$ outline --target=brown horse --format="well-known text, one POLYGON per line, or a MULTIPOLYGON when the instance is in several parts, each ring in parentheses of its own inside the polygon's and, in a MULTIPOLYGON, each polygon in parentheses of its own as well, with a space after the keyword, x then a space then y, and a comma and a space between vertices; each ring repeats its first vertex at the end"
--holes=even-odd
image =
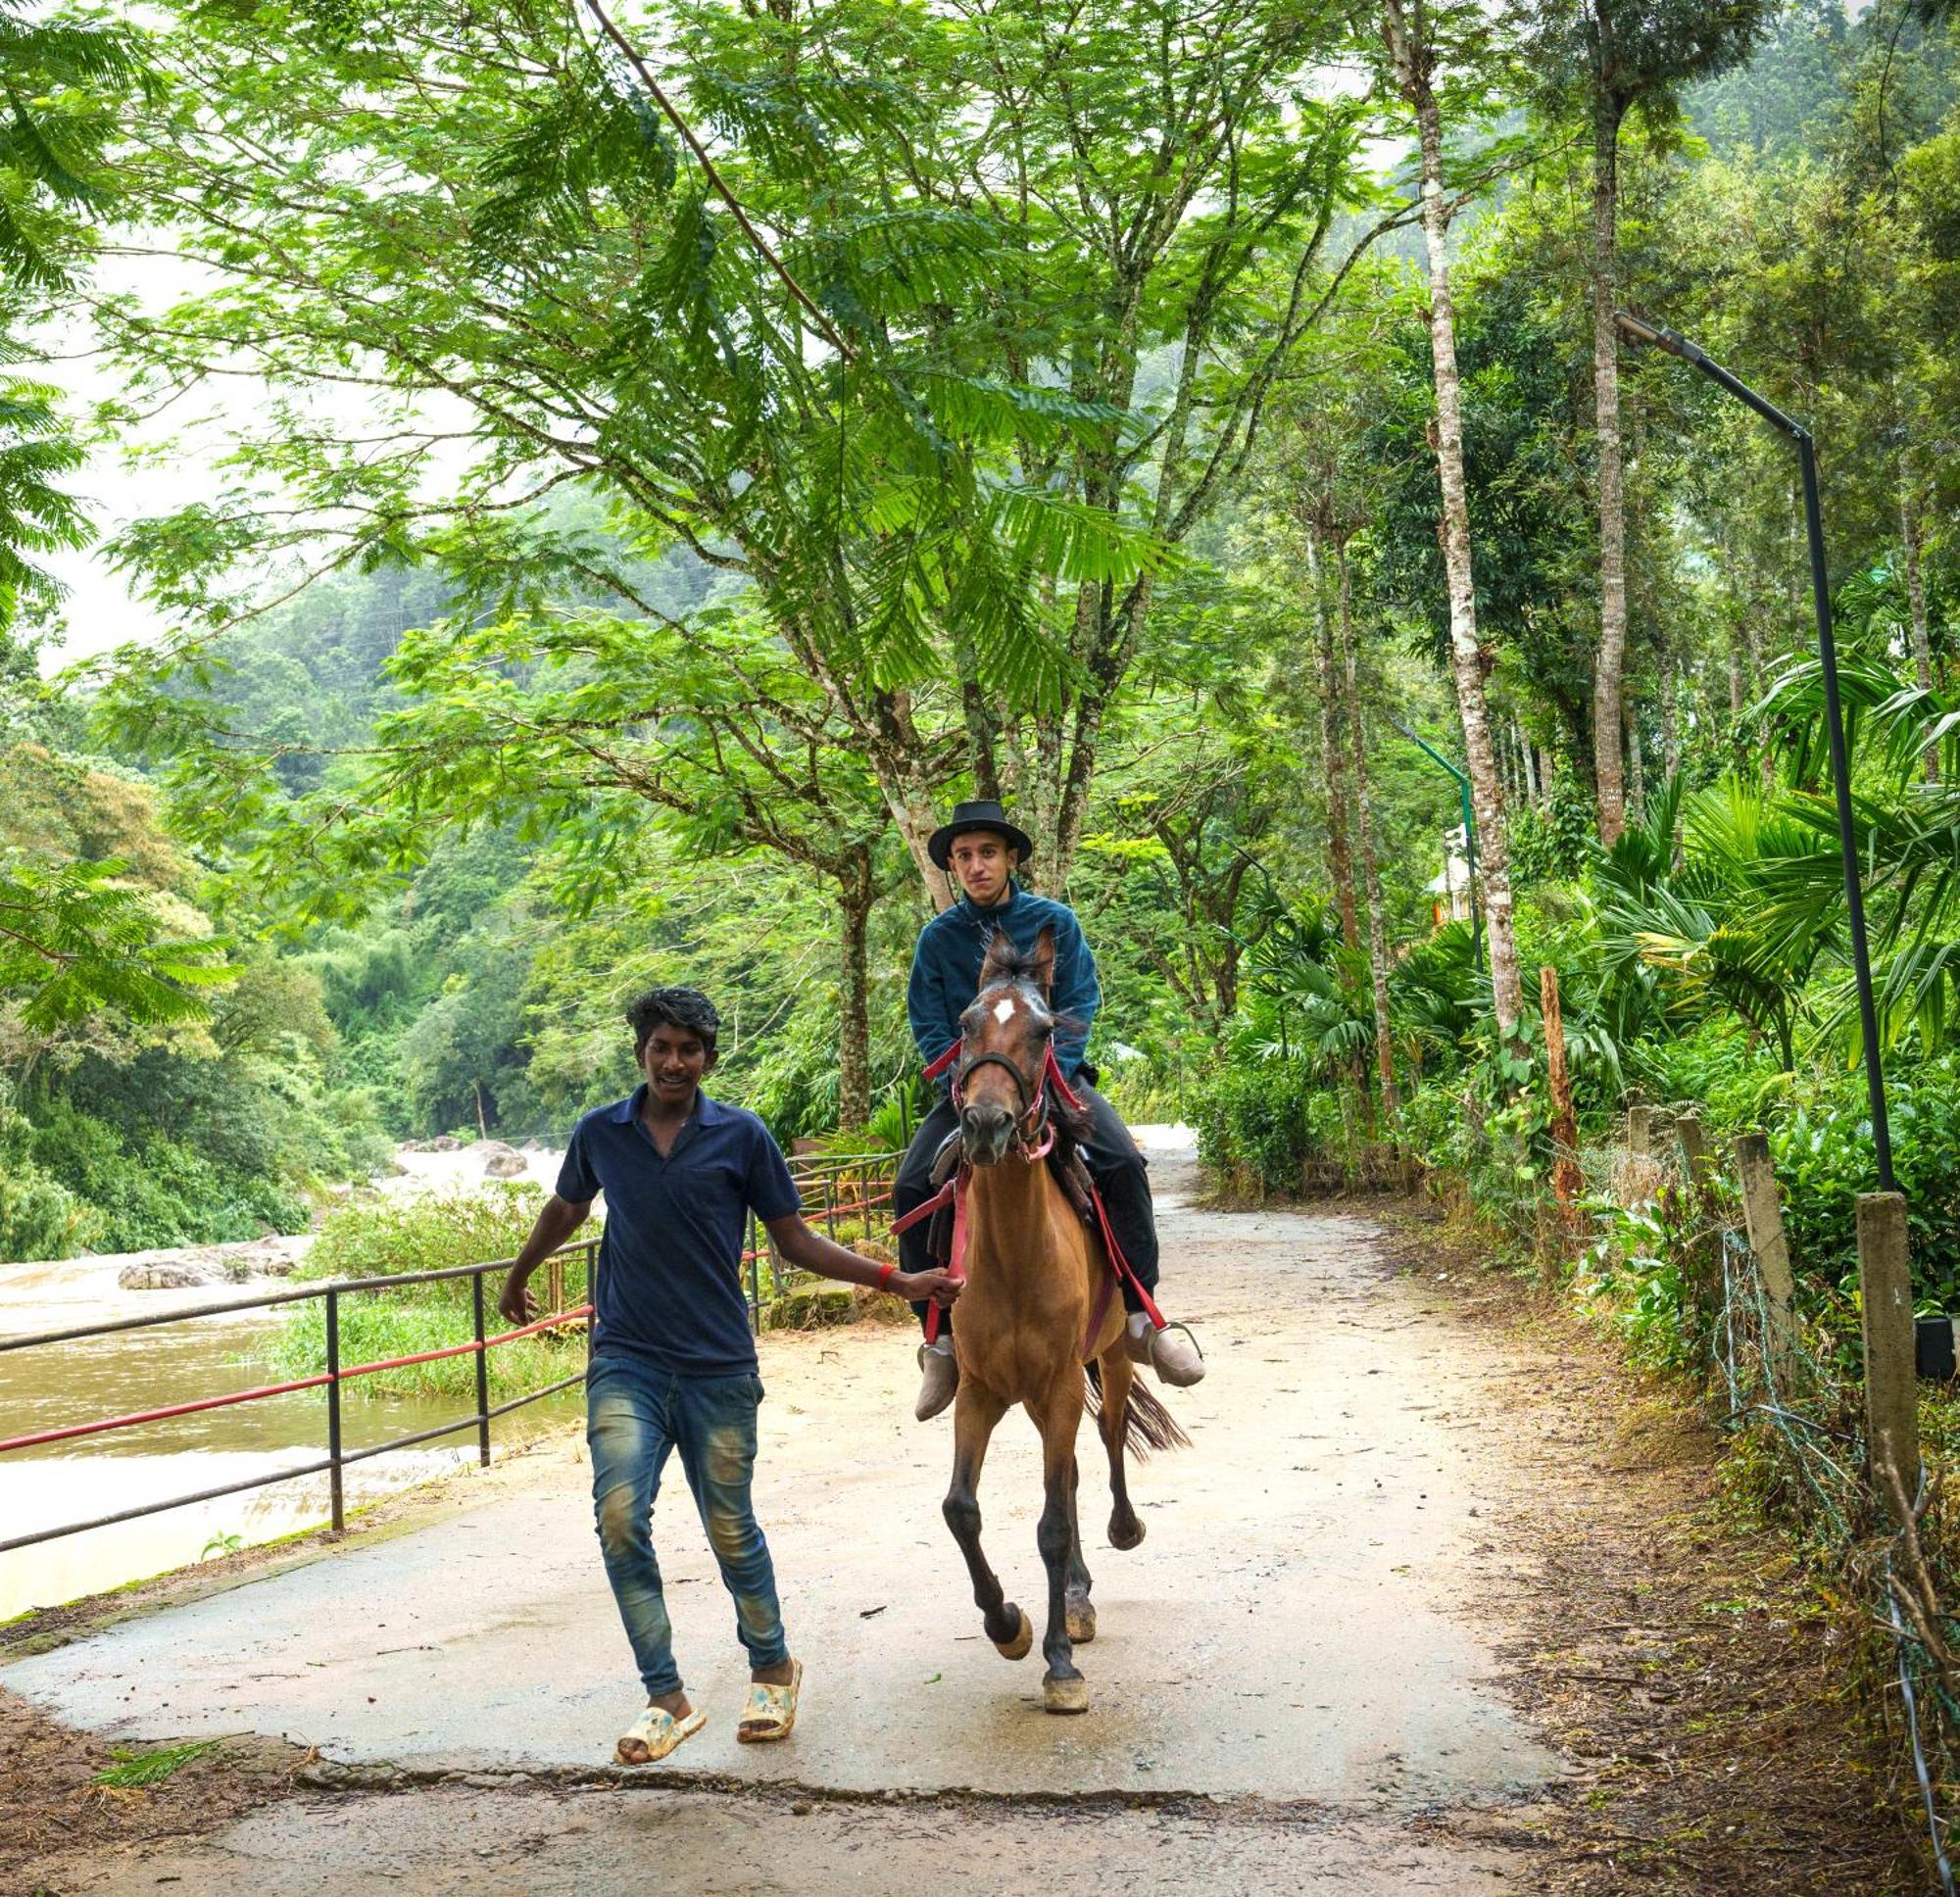
POLYGON ((1108 1457, 1113 1504, 1107 1537, 1119 1551, 1137 1547, 1146 1532, 1128 1500, 1124 1448, 1168 1447, 1187 1440, 1153 1395, 1134 1384, 1121 1299, 1111 1294, 1105 1251, 1043 1157, 1054 1134, 1087 1131, 1051 1082, 1050 1046, 1059 1022, 1049 1005, 1054 964, 1053 932, 1044 928, 1032 952, 1019 951, 1000 931, 985 958, 976 1001, 965 1011, 955 1090, 962 1166, 967 1167, 964 1268, 968 1282, 958 1301, 954 1340, 960 1375, 955 1408, 955 1462, 943 1513, 967 1564, 987 1633, 1004 1657, 1018 1661, 1033 1644, 1030 1621, 1004 1594, 981 1548, 977 1486, 994 1428, 1016 1401, 1025 1407, 1043 1438, 1045 1501, 1036 1538, 1049 1578, 1043 1705, 1054 1714, 1085 1711, 1088 1685, 1073 1663, 1073 1645, 1094 1638, 1095 1614, 1078 1527, 1076 1443, 1081 1417, 1100 1392, 1100 1426, 1108 1457))

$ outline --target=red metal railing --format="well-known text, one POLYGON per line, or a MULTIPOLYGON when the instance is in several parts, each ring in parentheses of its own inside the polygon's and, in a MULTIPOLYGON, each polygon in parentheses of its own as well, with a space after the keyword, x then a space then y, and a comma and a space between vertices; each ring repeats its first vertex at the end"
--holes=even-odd
MULTIPOLYGON (((491 1463, 491 1421, 584 1381, 584 1369, 492 1407, 488 1399, 488 1353, 501 1345, 590 1320, 592 1304, 555 1309, 535 1322, 495 1335, 486 1334, 484 1278, 510 1269, 509 1259, 437 1270, 384 1275, 300 1287, 248 1298, 0 1340, 0 1355, 225 1314, 273 1308, 315 1299, 324 1301, 325 1369, 317 1375, 0 1438, 0 1454, 68 1441, 316 1388, 326 1390, 326 1456, 316 1461, 0 1540, 0 1554, 82 1532, 322 1473, 329 1477, 331 1526, 337 1532, 345 1528, 344 1472, 350 1465, 475 1426, 481 1466, 491 1463), (472 1337, 464 1341, 422 1352, 344 1366, 340 1359, 340 1305, 342 1297, 467 1278, 471 1285, 472 1337), (361 1377, 466 1355, 474 1357, 474 1411, 425 1430, 350 1451, 343 1446, 342 1387, 361 1377)), ((804 1156, 791 1164, 810 1216, 820 1218, 834 1240, 841 1220, 889 1205, 897 1154, 804 1156)), ((752 1324, 760 1326, 762 1262, 771 1262, 771 1289, 780 1285, 772 1257, 752 1217, 743 1258, 752 1324)), ((596 1239, 564 1249, 546 1262, 552 1303, 563 1306, 564 1261, 583 1257, 589 1290, 598 1251, 596 1239)))
MULTIPOLYGON (((326 1389, 327 1454, 319 1460, 0 1540, 0 1553, 282 1482, 324 1473, 329 1476, 330 1521, 336 1532, 345 1528, 344 1469, 353 1464, 475 1426, 481 1464, 491 1462, 490 1421, 582 1381, 584 1370, 492 1407, 488 1400, 487 1353, 499 1344, 582 1322, 590 1316, 590 1304, 557 1309, 535 1323, 494 1336, 485 1333, 485 1275, 510 1269, 510 1259, 437 1270, 338 1281, 241 1299, 22 1338, 0 1338, 0 1354, 85 1340, 97 1337, 318 1299, 324 1303, 326 1369, 312 1376, 0 1438, 0 1453, 69 1441, 314 1388, 326 1389), (463 1279, 471 1281, 472 1337, 464 1342, 425 1352, 342 1366, 340 1359, 340 1302, 346 1295, 463 1279), (343 1445, 341 1386, 357 1378, 466 1354, 475 1358, 474 1412, 420 1431, 349 1452, 343 1445)), ((562 1296, 565 1259, 583 1257, 589 1279, 598 1248, 596 1240, 559 1252, 548 1263, 555 1295, 562 1296)))

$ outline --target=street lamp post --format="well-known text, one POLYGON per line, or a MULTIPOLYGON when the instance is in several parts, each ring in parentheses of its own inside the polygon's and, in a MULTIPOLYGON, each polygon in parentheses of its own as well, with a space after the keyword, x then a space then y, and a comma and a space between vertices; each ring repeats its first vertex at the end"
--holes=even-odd
MULTIPOLYGON (((1481 921, 1477 893, 1477 836, 1470 781, 1465 773, 1399 720, 1391 718, 1392 725, 1455 779, 1459 789, 1465 838, 1473 942, 1473 963, 1480 974, 1483 970, 1481 921)), ((1445 879, 1447 884, 1447 855, 1446 851, 1445 879)))
POLYGON ((1686 361, 1794 442, 1799 457, 1819 654, 1825 688, 1827 734, 1833 776, 1879 1187, 1883 1192, 1895 1192, 1861 883, 1858 866, 1818 489, 1814 442, 1809 431, 1676 332, 1626 312, 1615 311, 1615 321, 1629 339, 1656 347, 1686 361))

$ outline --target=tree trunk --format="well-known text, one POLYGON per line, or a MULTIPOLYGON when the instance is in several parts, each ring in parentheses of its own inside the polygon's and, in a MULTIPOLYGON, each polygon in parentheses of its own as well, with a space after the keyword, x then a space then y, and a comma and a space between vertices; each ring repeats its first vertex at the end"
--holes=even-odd
POLYGON ((1384 0, 1384 24, 1398 84, 1415 113, 1421 156, 1421 215, 1429 286, 1429 315, 1437 410, 1435 441, 1443 502, 1441 535, 1449 594, 1450 655, 1477 824, 1494 1013, 1501 1040, 1515 1045, 1524 1003, 1516 948, 1503 805, 1484 690, 1486 663, 1477 633, 1474 581, 1463 464, 1461 403, 1447 260, 1448 210, 1444 199, 1441 120, 1430 78, 1433 50, 1413 39, 1403 0, 1384 0))
POLYGON ((1638 717, 1629 711, 1626 728, 1626 752, 1628 763, 1632 812, 1637 821, 1644 818, 1644 779, 1643 760, 1638 717))
POLYGON ((913 724, 909 695, 901 691, 872 695, 858 718, 858 736, 898 828, 936 910, 944 910, 954 899, 946 876, 931 862, 925 844, 941 820, 934 789, 924 759, 925 748, 913 724))
MULTIPOLYGON (((1922 690, 1931 691, 1933 683, 1928 611, 1921 559, 1921 540, 1919 524, 1906 478, 1902 471, 1899 503, 1903 560, 1911 616, 1911 642, 1917 680, 1922 690)), ((1937 782, 1940 774, 1937 748, 1929 746, 1922 756, 1925 781, 1937 782)))
POLYGON ((1339 582, 1339 630, 1346 690, 1349 744, 1353 772, 1357 833, 1369 919, 1368 948, 1372 989, 1376 1050, 1384 1117, 1393 1128, 1399 1118, 1399 1096, 1395 1075, 1389 1004, 1386 914, 1374 846, 1367 786, 1364 727, 1360 699, 1357 657, 1351 614, 1351 578, 1345 540, 1335 543, 1339 582))
POLYGON ((1593 703, 1594 768, 1600 840, 1609 848, 1625 828, 1625 804, 1621 744, 1624 664, 1627 641, 1624 481, 1619 411, 1618 337, 1615 321, 1616 282, 1617 142, 1621 110, 1608 96, 1595 104, 1593 133, 1592 268, 1595 415, 1601 596, 1599 641, 1595 661, 1593 703))
POLYGON ((1316 657, 1320 704, 1320 734, 1325 782, 1330 869, 1345 942, 1351 951, 1360 947, 1352 855, 1349 838, 1348 774, 1344 745, 1339 732, 1340 688, 1337 677, 1332 619, 1328 605, 1326 579, 1318 536, 1310 531, 1306 542, 1316 637, 1316 657))
POLYGON ((1578 1199, 1584 1180, 1578 1160, 1578 1133, 1567 1065, 1557 969, 1547 965, 1541 970, 1542 1014, 1547 1060, 1547 1086, 1552 1108, 1551 1132, 1554 1143, 1553 1185, 1563 1230, 1569 1235, 1577 1225, 1578 1199))
POLYGON ((1526 801, 1535 804, 1539 800, 1539 785, 1536 766, 1535 748, 1526 737, 1521 726, 1513 724, 1522 760, 1526 801))
POLYGON ((858 851, 840 877, 839 904, 842 923, 840 938, 838 1054, 839 1061, 838 1129, 856 1132, 867 1126, 871 1112, 868 951, 868 924, 874 891, 869 851, 858 851))
POLYGON ((488 1135, 482 1085, 479 1081, 473 1081, 472 1086, 476 1116, 480 1139, 487 1141, 488 1135))

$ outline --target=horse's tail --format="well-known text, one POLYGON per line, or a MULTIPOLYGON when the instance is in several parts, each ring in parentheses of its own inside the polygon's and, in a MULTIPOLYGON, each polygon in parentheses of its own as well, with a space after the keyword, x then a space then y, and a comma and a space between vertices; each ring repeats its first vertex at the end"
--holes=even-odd
MULTIPOLYGON (((1124 1427, 1126 1451, 1139 1462, 1146 1460, 1152 1450, 1162 1451, 1191 1446, 1191 1440, 1161 1401, 1136 1378, 1132 1380, 1125 1408, 1124 1427)), ((1100 1363, 1092 1359, 1085 1367, 1087 1406, 1092 1417, 1100 1419, 1103 1409, 1100 1363)))

